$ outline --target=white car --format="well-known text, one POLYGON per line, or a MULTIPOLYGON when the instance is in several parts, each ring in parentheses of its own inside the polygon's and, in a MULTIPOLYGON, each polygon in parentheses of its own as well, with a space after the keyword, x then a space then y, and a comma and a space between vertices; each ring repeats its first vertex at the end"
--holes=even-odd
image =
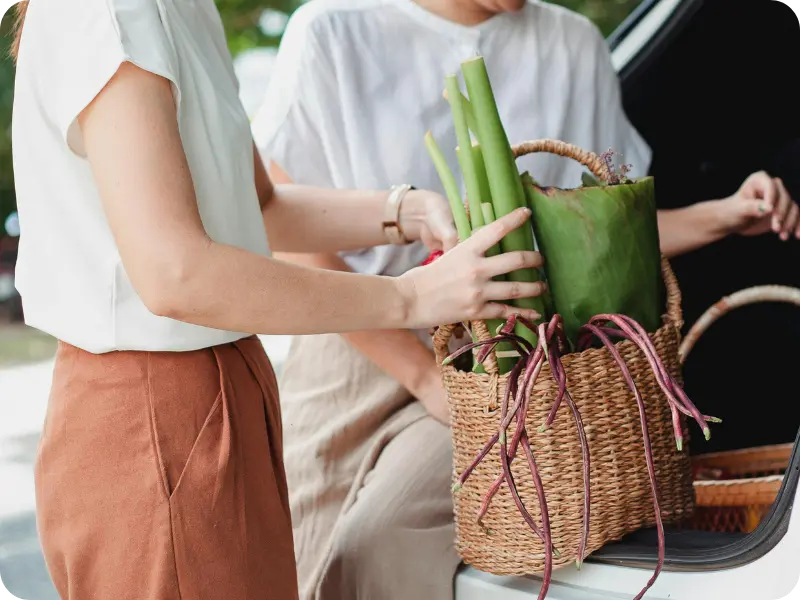
MULTIPOLYGON (((614 62, 620 73, 627 114, 653 149, 658 202, 664 208, 731 194, 750 172, 763 168, 782 178, 795 199, 800 199, 800 112, 792 91, 800 49, 800 24, 790 7, 774 0, 646 0, 610 39, 614 62)), ((668 532, 665 570, 644 598, 654 600, 765 600, 800 597, 800 516, 791 513, 800 506, 797 496, 800 460, 797 450, 800 409, 792 383, 800 350, 800 307, 764 305, 726 316, 715 324, 690 358, 686 368, 687 384, 703 397, 692 396, 702 411, 723 417, 712 438, 722 437, 714 450, 794 441, 794 452, 777 500, 758 528, 752 534, 721 534, 675 530, 668 532)), ((779 242, 773 235, 760 238, 732 239, 673 263, 684 293, 684 312, 690 325, 707 306, 726 294, 750 285, 776 283, 800 287, 800 242, 779 242)), ((641 531, 594 553, 579 572, 574 567, 555 570, 549 600, 602 600, 634 598, 650 577, 656 561, 655 531, 641 531)), ((539 595, 539 578, 496 577, 464 566, 455 581, 456 600, 533 600, 539 595)), ((695 441, 695 449, 703 449, 703 441, 695 441)))

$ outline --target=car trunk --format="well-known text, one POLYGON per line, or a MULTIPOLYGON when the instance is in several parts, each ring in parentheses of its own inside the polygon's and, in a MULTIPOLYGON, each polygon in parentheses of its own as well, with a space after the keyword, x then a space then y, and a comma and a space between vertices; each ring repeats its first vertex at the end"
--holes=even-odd
MULTIPOLYGON (((749 174, 762 169, 783 180, 793 198, 800 200, 800 119, 793 90, 793 72, 786 60, 800 55, 800 26, 790 7, 771 0, 687 0, 681 3, 650 43, 623 65, 620 72, 627 115, 655 152, 651 172, 656 177, 659 208, 677 208, 711 198, 722 198, 734 193, 749 174)), ((800 456, 797 451, 800 405, 794 398, 796 366, 800 357, 800 306, 761 303, 736 310, 713 325, 700 340, 685 364, 685 388, 702 412, 723 418, 708 443, 695 434, 690 448, 693 454, 794 442, 792 458, 776 502, 753 533, 708 532, 674 528, 667 533, 667 570, 703 570, 735 567, 758 558, 773 548, 786 531, 800 473, 800 456)), ((800 241, 783 242, 770 234, 754 238, 736 236, 672 261, 682 290, 685 320, 689 327, 706 309, 725 295, 754 285, 775 284, 800 287, 800 241)), ((591 560, 651 568, 657 557, 655 530, 644 530, 595 553, 591 560)), ((658 2, 645 2, 611 40, 612 47, 621 46, 658 2)))

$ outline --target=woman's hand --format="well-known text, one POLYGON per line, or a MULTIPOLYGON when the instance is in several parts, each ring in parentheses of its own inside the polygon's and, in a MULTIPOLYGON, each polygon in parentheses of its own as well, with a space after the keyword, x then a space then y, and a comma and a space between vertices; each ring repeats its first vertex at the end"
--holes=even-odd
POLYGON ((735 233, 749 236, 762 234, 771 230, 785 241, 792 237, 800 238, 800 209, 790 196, 781 179, 772 177, 762 171, 749 176, 736 193, 729 198, 719 201, 718 208, 721 226, 726 234, 735 233))
POLYGON ((516 313, 534 321, 541 317, 533 310, 517 308, 504 303, 514 299, 539 296, 547 289, 543 282, 522 283, 518 282, 493 281, 494 277, 525 268, 539 268, 543 266, 543 258, 539 252, 512 252, 486 258, 485 252, 513 230, 527 224, 531 212, 526 208, 521 208, 474 232, 472 236, 429 265, 412 269, 395 280, 409 308, 407 328, 415 329, 467 320, 502 319, 516 313))
POLYGON ((459 240, 448 201, 439 194, 424 190, 411 190, 406 195, 401 206, 399 217, 399 224, 408 239, 415 241, 422 241, 430 251, 440 250, 446 251, 455 247, 459 240))

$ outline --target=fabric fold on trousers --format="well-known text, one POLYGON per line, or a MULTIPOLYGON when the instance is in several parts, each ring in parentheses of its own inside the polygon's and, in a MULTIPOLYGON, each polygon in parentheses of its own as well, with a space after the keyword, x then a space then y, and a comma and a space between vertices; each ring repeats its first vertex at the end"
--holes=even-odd
POLYGON ((282 449, 281 419, 274 374, 259 339, 253 337, 205 350, 179 353, 116 352, 97 356, 64 344, 59 344, 47 417, 36 465, 37 519, 48 568, 62 600, 292 600, 298 598, 282 449))

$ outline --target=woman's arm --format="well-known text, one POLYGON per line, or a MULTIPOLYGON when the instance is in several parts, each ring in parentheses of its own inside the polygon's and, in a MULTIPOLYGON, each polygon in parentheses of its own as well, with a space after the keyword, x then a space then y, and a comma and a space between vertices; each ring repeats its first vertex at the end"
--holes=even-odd
MULTIPOLYGON (((277 252, 297 253, 302 252, 320 253, 359 249, 390 243, 382 228, 389 191, 339 190, 298 185, 278 180, 274 187, 254 143, 255 181, 271 248, 277 252)), ((416 241, 422 239, 429 231, 434 241, 450 250, 458 240, 448 203, 442 196, 423 190, 410 190, 406 195, 400 207, 399 222, 407 238, 416 241)))
MULTIPOLYGON (((424 405, 430 414, 442 422, 447 422, 449 418, 447 402, 439 371, 433 354, 412 331, 405 329, 387 329, 378 331, 360 331, 342 334, 343 338, 377 366, 405 388, 424 405)), ((297 264, 316 268, 349 272, 349 266, 336 254, 292 254, 279 256, 280 258, 297 264)))
POLYGON ((658 223, 662 253, 669 258, 687 253, 715 242, 727 236, 726 232, 719 222, 717 214, 719 210, 714 200, 695 204, 685 208, 670 210, 658 210, 658 223))
POLYGON ((537 253, 519 253, 484 259, 483 253, 512 229, 526 221, 530 214, 520 211, 492 227, 487 227, 431 265, 397 279, 310 269, 271 259, 211 240, 203 228, 175 114, 175 105, 168 81, 125 62, 109 84, 79 117, 88 158, 125 268, 138 295, 152 313, 219 329, 268 334, 303 334, 391 328, 416 328, 474 318, 492 318, 517 312, 511 307, 493 301, 541 293, 541 286, 501 284, 490 279, 498 273, 542 262, 537 253))
POLYGON ((685 208, 659 211, 658 216, 662 252, 669 257, 681 255, 708 245, 732 234, 756 235, 772 231, 785 241, 793 236, 800 239, 800 211, 788 193, 781 180, 770 176, 763 171, 750 176, 735 194, 725 199, 700 202, 685 208))
MULTIPOLYGON (((445 423, 449 421, 449 414, 446 396, 434 355, 413 332, 407 329, 389 329, 376 332, 362 331, 343 334, 343 338, 377 366, 405 388, 424 405, 428 412, 438 420, 445 423)), ((346 272, 352 272, 346 262, 336 253, 309 253, 307 254, 282 254, 275 257, 297 264, 311 267, 346 272)), ((269 170, 272 180, 280 184, 290 184, 291 180, 281 168, 272 163, 269 170)))

